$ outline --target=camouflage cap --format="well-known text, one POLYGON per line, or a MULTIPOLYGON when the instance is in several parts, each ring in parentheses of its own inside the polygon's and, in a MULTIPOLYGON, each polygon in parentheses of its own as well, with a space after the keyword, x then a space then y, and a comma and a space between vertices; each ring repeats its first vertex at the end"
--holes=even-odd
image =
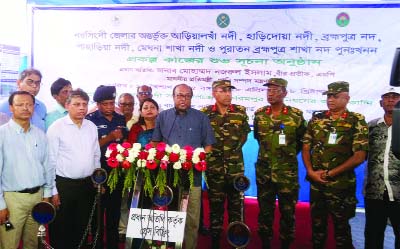
POLYGON ((228 87, 234 89, 235 89, 237 88, 231 85, 231 81, 230 80, 222 79, 224 80, 219 80, 215 81, 212 83, 212 87, 213 89, 218 87, 222 87, 223 88, 228 87))
POLYGON ((271 78, 269 79, 268 79, 267 83, 262 86, 266 86, 273 85, 284 87, 286 88, 288 84, 287 80, 280 78, 271 78))
POLYGON ((328 90, 322 93, 323 95, 332 94, 336 94, 342 92, 349 92, 349 83, 344 81, 335 81, 337 82, 330 83, 328 86, 328 90))

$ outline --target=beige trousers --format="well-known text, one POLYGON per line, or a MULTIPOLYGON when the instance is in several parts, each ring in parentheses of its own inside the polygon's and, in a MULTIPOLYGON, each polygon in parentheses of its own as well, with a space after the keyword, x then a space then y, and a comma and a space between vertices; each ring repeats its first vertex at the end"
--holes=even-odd
POLYGON ((17 249, 20 243, 21 238, 23 241, 23 249, 37 249, 38 245, 38 240, 37 236, 38 230, 39 225, 33 219, 31 215, 31 211, 34 205, 41 201, 43 194, 43 189, 34 194, 13 192, 4 192, 4 197, 9 213, 9 221, 14 225, 14 229, 6 231, 4 225, 0 226, 0 249, 17 249))

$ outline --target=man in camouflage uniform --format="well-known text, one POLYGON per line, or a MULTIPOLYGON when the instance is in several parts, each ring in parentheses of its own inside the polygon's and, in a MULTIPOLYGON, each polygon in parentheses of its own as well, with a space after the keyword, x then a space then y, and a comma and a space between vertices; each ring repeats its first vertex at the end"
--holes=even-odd
POLYGON ((312 224, 312 237, 314 249, 324 248, 327 235, 327 219, 330 214, 334 224, 336 244, 337 249, 348 249, 353 248, 349 219, 355 216, 356 201, 355 192, 356 186, 354 168, 365 160, 368 147, 368 128, 363 115, 348 111, 346 107, 350 99, 349 92, 349 82, 339 81, 328 84, 328 90, 323 93, 327 98, 327 105, 329 110, 314 112, 312 118, 308 124, 307 130, 303 140, 303 149, 302 154, 307 173, 307 177, 311 184, 310 197, 312 224))
POLYGON ((384 111, 384 116, 373 120, 368 123, 369 131, 369 145, 368 162, 365 189, 365 215, 366 219, 365 230, 365 249, 383 249, 385 232, 388 217, 392 226, 395 238, 395 246, 392 248, 400 249, 400 160, 393 154, 391 150, 393 110, 395 106, 400 100, 400 87, 389 87, 382 92, 380 104, 384 111))
POLYGON ((247 136, 250 131, 245 107, 231 103, 232 99, 232 89, 236 89, 229 80, 219 80, 212 83, 212 94, 216 101, 214 105, 204 107, 201 111, 205 113, 209 118, 217 141, 213 146, 208 162, 207 179, 209 188, 208 192, 210 207, 210 217, 212 241, 212 248, 220 248, 220 235, 222 232, 225 199, 228 199, 228 206, 229 222, 240 221, 241 217, 241 209, 240 194, 233 186, 233 179, 237 176, 244 174, 244 164, 242 152, 242 145, 247 141, 247 136))
POLYGON ((281 248, 289 248, 291 243, 294 239, 295 221, 295 207, 297 202, 299 185, 298 182, 298 166, 297 155, 300 151, 302 146, 301 141, 306 128, 304 118, 301 110, 284 104, 284 99, 287 94, 286 88, 288 83, 285 79, 277 78, 272 78, 263 86, 267 86, 267 99, 270 105, 259 108, 255 113, 254 124, 254 135, 258 142, 259 146, 258 160, 256 166, 256 172, 258 199, 260 211, 258 219, 259 229, 259 234, 262 241, 262 249, 270 248, 270 242, 272 238, 273 230, 273 224, 276 196, 278 196, 281 216, 280 225, 280 230, 281 248))

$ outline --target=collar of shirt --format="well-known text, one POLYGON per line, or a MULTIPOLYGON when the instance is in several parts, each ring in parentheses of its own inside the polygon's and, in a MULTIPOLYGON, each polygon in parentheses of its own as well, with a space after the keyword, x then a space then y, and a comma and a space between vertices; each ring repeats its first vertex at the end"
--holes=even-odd
MULTIPOLYGON (((9 122, 10 127, 15 130, 18 134, 25 133, 24 129, 17 123, 12 119, 10 119, 9 122)), ((32 127, 31 126, 32 125, 31 123, 29 128, 28 131, 28 132, 30 131, 32 127)))
POLYGON ((62 106, 58 103, 57 104, 55 110, 59 111, 57 112, 64 114, 69 112, 62 106))

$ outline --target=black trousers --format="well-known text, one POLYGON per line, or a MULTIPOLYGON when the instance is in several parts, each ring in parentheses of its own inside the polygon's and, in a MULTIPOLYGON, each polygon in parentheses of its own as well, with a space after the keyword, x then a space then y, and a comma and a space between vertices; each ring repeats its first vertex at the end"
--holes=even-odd
POLYGON ((365 234, 365 249, 383 249, 384 241, 385 230, 387 225, 387 220, 389 219, 393 228, 394 233, 395 237, 395 244, 393 248, 400 249, 400 202, 389 201, 388 196, 385 190, 384 198, 383 200, 365 199, 365 214, 366 220, 364 236, 365 234))
POLYGON ((59 209, 57 210, 55 219, 53 223, 49 224, 50 242, 53 247, 57 249, 64 249, 77 248, 88 224, 89 217, 93 203, 95 191, 90 178, 87 178, 79 180, 70 179, 57 176, 56 179, 56 184, 61 203, 59 209))

